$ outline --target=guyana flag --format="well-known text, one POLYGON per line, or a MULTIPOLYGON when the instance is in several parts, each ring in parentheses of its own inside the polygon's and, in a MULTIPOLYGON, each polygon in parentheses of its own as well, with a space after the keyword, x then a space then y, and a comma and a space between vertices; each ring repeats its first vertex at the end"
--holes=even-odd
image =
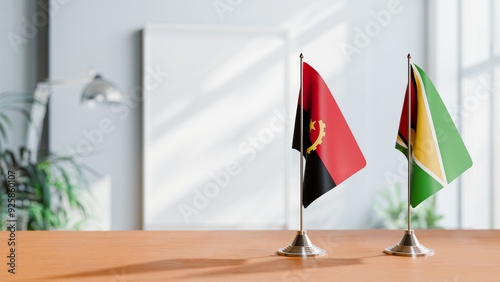
POLYGON ((300 152, 300 126, 303 126, 303 156, 306 161, 303 188, 303 204, 306 208, 315 200, 328 191, 341 183, 366 165, 366 161, 349 127, 325 82, 316 70, 306 63, 303 63, 303 97, 304 105, 300 105, 300 96, 296 116, 292 147, 300 152), (302 107, 304 124, 300 125, 300 111, 302 107))
POLYGON ((411 89, 411 130, 410 193, 410 203, 413 208, 451 182, 472 166, 472 160, 443 102, 433 84, 424 71, 412 63, 411 68, 411 83, 407 86, 404 104, 401 116, 396 147, 408 157, 408 89, 411 89))

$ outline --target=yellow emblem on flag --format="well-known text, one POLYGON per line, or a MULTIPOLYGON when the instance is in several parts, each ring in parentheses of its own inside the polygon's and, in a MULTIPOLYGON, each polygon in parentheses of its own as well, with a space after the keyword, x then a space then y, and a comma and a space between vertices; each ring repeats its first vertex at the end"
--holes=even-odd
MULTIPOLYGON (((306 152, 309 154, 313 151, 316 150, 319 145, 322 144, 323 140, 323 138, 326 134, 325 130, 324 129, 326 128, 326 124, 322 121, 324 120, 320 120, 318 121, 319 127, 319 132, 318 136, 311 146, 307 148, 306 152)), ((316 130, 315 123, 316 125, 316 121, 312 121, 311 119, 310 124, 310 133, 312 130, 316 130)))

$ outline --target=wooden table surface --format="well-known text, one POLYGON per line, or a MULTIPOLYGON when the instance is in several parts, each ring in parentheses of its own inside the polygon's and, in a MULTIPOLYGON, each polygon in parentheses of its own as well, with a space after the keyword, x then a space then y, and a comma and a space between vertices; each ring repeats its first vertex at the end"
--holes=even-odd
POLYGON ((6 243, 11 233, 0 231, 0 281, 201 281, 430 281, 451 282, 474 281, 500 281, 500 230, 417 230, 416 234, 421 243, 435 250, 436 254, 432 257, 410 258, 385 255, 381 250, 398 242, 403 234, 401 230, 365 230, 343 231, 307 231, 313 243, 327 250, 328 254, 322 257, 302 259, 276 256, 276 250, 290 243, 295 235, 295 231, 127 231, 95 232, 51 231, 17 231, 16 236, 16 275, 7 273, 9 248, 6 243))

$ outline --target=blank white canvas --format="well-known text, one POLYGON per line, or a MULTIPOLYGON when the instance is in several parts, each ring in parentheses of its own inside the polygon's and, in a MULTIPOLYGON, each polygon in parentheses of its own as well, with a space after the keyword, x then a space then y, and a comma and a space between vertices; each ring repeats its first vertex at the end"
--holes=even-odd
POLYGON ((280 31, 236 28, 153 25, 146 27, 143 34, 143 99, 143 212, 143 229, 276 229, 285 227, 286 206, 287 157, 290 153, 292 119, 286 108, 289 98, 284 94, 288 91, 287 44, 286 34, 280 31))

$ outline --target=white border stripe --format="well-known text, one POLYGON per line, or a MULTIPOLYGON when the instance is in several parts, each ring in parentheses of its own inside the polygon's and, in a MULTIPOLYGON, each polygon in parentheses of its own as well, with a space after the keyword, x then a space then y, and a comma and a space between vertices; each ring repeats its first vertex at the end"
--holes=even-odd
POLYGON ((424 165, 417 159, 413 157, 413 161, 425 172, 435 179, 436 181, 444 187, 448 183, 445 183, 435 174, 424 165))
POLYGON ((397 139, 396 142, 398 144, 402 147, 406 149, 408 149, 408 147, 405 143, 401 141, 397 138, 395 139, 397 139))

